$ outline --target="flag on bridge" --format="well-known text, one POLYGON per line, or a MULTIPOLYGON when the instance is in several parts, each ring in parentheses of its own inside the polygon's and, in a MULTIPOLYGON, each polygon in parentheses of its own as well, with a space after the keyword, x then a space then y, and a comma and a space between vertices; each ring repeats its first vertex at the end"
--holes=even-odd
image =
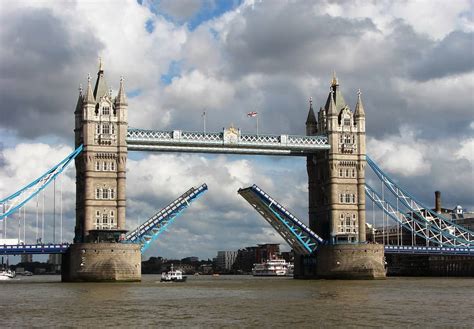
POLYGON ((247 112, 247 117, 255 117, 259 114, 256 112, 249 112, 248 114, 247 112))

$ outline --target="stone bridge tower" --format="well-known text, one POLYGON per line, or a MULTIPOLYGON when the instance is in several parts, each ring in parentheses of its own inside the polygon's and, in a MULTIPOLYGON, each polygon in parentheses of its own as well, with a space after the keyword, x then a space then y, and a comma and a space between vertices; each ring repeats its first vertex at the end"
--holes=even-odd
POLYGON ((307 158, 307 167, 309 187, 309 220, 310 228, 319 234, 329 244, 320 248, 317 254, 317 268, 318 276, 325 277, 379 277, 384 276, 383 260, 383 246, 366 245, 365 180, 366 153, 365 132, 365 113, 360 91, 357 95, 357 101, 354 112, 347 105, 341 92, 338 80, 334 74, 326 104, 321 108, 316 119, 311 100, 306 125, 306 131, 307 135, 327 134, 331 148, 327 151, 317 153, 307 158))
POLYGON ((83 145, 83 151, 75 158, 76 170, 76 222, 74 243, 63 256, 62 269, 62 281, 139 281, 141 277, 141 258, 140 245, 120 243, 121 237, 125 232, 126 200, 125 188, 127 152, 126 138, 127 134, 127 102, 122 78, 116 98, 112 96, 112 90, 107 87, 101 62, 93 90, 90 77, 84 94, 81 89, 75 111, 75 146, 83 145))
POLYGON ((127 131, 127 102, 122 78, 117 96, 112 97, 112 90, 108 89, 103 69, 101 62, 94 89, 92 89, 90 76, 85 94, 80 93, 75 112, 75 141, 76 147, 83 144, 84 150, 76 159, 76 215, 75 242, 94 242, 118 240, 120 234, 125 232, 125 209, 126 195, 125 190, 127 151, 126 139, 127 131))

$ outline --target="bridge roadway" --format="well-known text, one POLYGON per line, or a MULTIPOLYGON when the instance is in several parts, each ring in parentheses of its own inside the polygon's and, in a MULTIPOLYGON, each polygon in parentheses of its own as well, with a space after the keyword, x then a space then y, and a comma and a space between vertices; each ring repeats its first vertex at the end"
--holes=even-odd
MULTIPOLYGON (((404 254, 427 255, 457 255, 474 256, 474 248, 461 248, 418 246, 405 246, 387 245, 383 248, 385 249, 385 254, 404 254)), ((69 243, 62 243, 60 244, 32 244, 10 245, 0 245, 0 255, 10 255, 33 254, 61 254, 66 252, 69 247, 69 243)))
POLYGON ((239 129, 231 127, 220 132, 188 132, 179 130, 169 131, 162 131, 138 129, 128 129, 127 140, 128 150, 135 151, 189 152, 203 153, 250 154, 273 155, 303 156, 330 148, 327 136, 323 135, 315 136, 306 136, 255 134, 244 134, 239 129))

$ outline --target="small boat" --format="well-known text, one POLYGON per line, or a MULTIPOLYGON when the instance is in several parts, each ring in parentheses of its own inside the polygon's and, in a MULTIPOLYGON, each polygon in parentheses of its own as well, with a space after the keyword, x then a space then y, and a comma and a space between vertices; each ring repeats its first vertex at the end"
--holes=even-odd
POLYGON ((12 271, 8 269, 6 270, 4 270, 0 271, 0 280, 9 280, 15 278, 15 277, 16 276, 15 271, 12 271))
POLYGON ((185 282, 187 278, 185 275, 184 277, 181 270, 174 270, 173 268, 173 264, 171 264, 171 268, 170 271, 166 272, 164 272, 161 274, 161 278, 160 282, 185 282))

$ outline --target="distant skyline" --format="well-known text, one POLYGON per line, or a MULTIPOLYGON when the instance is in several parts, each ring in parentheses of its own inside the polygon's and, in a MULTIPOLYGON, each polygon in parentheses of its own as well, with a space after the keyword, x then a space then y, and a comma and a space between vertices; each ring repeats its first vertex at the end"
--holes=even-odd
MULTIPOLYGON (((451 208, 459 204, 474 211, 474 42, 473 1, 230 1, 205 0, 117 1, 22 1, 0 1, 0 197, 8 195, 35 178, 73 150, 74 111, 80 84, 86 85, 88 72, 95 82, 99 56, 103 61, 107 83, 116 93, 120 77, 124 76, 129 105, 129 126, 139 128, 201 131, 203 127, 201 114, 206 111, 206 131, 219 131, 232 124, 246 132, 255 132, 255 119, 247 117, 247 112, 259 112, 259 133, 304 135, 309 97, 317 110, 325 102, 334 70, 337 75, 345 99, 353 111, 360 87, 367 117, 367 153, 404 187, 428 205, 433 205, 433 191, 441 190, 443 207, 451 208)), ((262 243, 281 243, 283 251, 289 249, 280 236, 236 193, 239 188, 257 184, 302 219, 307 221, 307 178, 304 158, 148 153, 129 153, 127 180, 127 224, 131 229, 189 188, 206 182, 210 189, 178 218, 147 252, 143 259, 158 255, 168 258, 181 258, 192 255, 205 259, 214 257, 217 250, 233 250, 262 243)), ((74 222, 74 170, 69 170, 64 178, 64 240, 72 241, 74 222)), ((34 217, 31 213, 29 235, 34 236, 34 217)), ((18 224, 8 222, 13 237, 18 224)), ((53 225, 49 218, 45 226, 53 225)))

